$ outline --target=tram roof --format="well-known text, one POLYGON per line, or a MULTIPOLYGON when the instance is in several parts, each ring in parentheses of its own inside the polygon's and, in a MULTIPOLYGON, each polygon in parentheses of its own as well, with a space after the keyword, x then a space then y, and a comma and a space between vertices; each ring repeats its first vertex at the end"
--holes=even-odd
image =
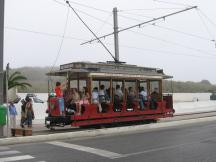
POLYGON ((73 76, 73 74, 79 74, 80 77, 85 77, 89 76, 98 77, 104 78, 102 77, 108 77, 127 78, 143 78, 162 79, 166 79, 171 78, 173 77, 165 74, 164 73, 162 69, 154 68, 143 67, 135 65, 132 65, 119 63, 105 62, 107 63, 101 62, 97 63, 85 62, 73 62, 66 64, 60 65, 60 69, 49 73, 46 75, 55 76, 66 76, 68 75, 73 76))

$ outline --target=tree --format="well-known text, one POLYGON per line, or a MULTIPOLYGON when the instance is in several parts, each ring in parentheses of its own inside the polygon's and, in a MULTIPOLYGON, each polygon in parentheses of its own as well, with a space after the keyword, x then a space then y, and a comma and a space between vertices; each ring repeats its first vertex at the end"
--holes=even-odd
POLYGON ((9 74, 8 81, 8 89, 14 88, 15 87, 19 87, 23 89, 27 89, 28 87, 32 87, 31 84, 30 84, 24 81, 27 81, 27 78, 21 74, 21 72, 16 71, 14 72, 10 75, 9 74))

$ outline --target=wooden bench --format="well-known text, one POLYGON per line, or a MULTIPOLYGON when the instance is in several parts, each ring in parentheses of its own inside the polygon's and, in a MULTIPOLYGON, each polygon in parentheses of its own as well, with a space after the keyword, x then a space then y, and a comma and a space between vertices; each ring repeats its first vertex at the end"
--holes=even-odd
POLYGON ((11 131, 11 135, 14 136, 32 136, 32 129, 28 128, 12 128, 11 131))

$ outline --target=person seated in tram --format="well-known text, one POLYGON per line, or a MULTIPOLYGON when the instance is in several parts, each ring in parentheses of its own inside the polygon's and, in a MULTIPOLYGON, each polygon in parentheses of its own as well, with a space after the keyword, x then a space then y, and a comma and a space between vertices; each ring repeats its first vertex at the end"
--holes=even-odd
POLYGON ((99 96, 99 103, 101 104, 102 112, 106 112, 107 111, 106 108, 107 110, 106 106, 107 107, 106 103, 109 102, 109 98, 106 91, 105 90, 105 86, 104 85, 100 85, 99 96))
POLYGON ((144 110, 145 106, 145 102, 147 101, 147 93, 144 88, 145 87, 139 87, 139 97, 140 109, 143 110, 144 110))
POLYGON ((90 95, 88 90, 87 87, 83 87, 82 92, 81 93, 85 95, 85 98, 89 100, 90 99, 90 95))
POLYGON ((81 98, 79 102, 79 110, 77 115, 81 115, 84 111, 84 109, 83 105, 88 105, 89 103, 89 97, 90 96, 86 95, 86 93, 81 93, 81 98))
POLYGON ((77 111, 79 105, 80 97, 79 93, 78 92, 77 88, 72 88, 71 100, 70 104, 72 108, 73 107, 74 110, 77 111))
POLYGON ((93 91, 92 92, 92 103, 97 105, 98 107, 98 112, 102 112, 101 104, 99 102, 99 96, 98 87, 94 87, 93 91))
POLYGON ((136 99, 135 91, 134 91, 133 87, 129 87, 128 89, 127 102, 126 101, 127 105, 127 111, 133 111, 134 107, 134 103, 136 99))
POLYGON ((114 110, 115 111, 121 111, 121 104, 123 101, 123 93, 121 89, 120 85, 116 85, 116 89, 114 95, 114 104, 113 102, 114 108, 113 106, 114 110))
POLYGON ((74 114, 76 110, 76 105, 71 104, 71 103, 73 96, 73 90, 71 87, 70 89, 66 89, 64 92, 64 96, 63 94, 64 98, 66 110, 66 113, 69 115, 74 114))
POLYGON ((158 107, 157 103, 160 97, 159 98, 158 88, 154 88, 154 91, 151 93, 150 98, 150 108, 155 110, 156 108, 157 110, 157 105, 158 107))

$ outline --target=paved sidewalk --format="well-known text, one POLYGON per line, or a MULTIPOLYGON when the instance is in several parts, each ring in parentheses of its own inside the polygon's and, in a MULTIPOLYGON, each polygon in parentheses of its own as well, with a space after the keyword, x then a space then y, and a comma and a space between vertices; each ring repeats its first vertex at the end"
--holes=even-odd
MULTIPOLYGON (((94 128, 90 128, 82 129, 77 127, 73 127, 69 125, 68 125, 64 127, 55 127, 55 130, 51 130, 45 127, 43 120, 38 120, 34 122, 37 124, 33 124, 33 128, 32 126, 33 132, 33 136, 39 135, 54 134, 60 133, 73 132, 77 131, 88 130, 92 129, 94 128)), ((180 114, 173 116, 175 117, 163 118, 159 119, 158 122, 159 123, 169 122, 183 120, 187 120, 191 119, 202 118, 216 116, 216 111, 212 111, 213 112, 201 112, 190 114, 192 113, 186 114, 180 114)), ((9 132, 9 138, 11 135, 9 130, 9 132)), ((17 128, 21 126, 17 125, 17 128)), ((6 126, 5 129, 7 129, 6 126)))

